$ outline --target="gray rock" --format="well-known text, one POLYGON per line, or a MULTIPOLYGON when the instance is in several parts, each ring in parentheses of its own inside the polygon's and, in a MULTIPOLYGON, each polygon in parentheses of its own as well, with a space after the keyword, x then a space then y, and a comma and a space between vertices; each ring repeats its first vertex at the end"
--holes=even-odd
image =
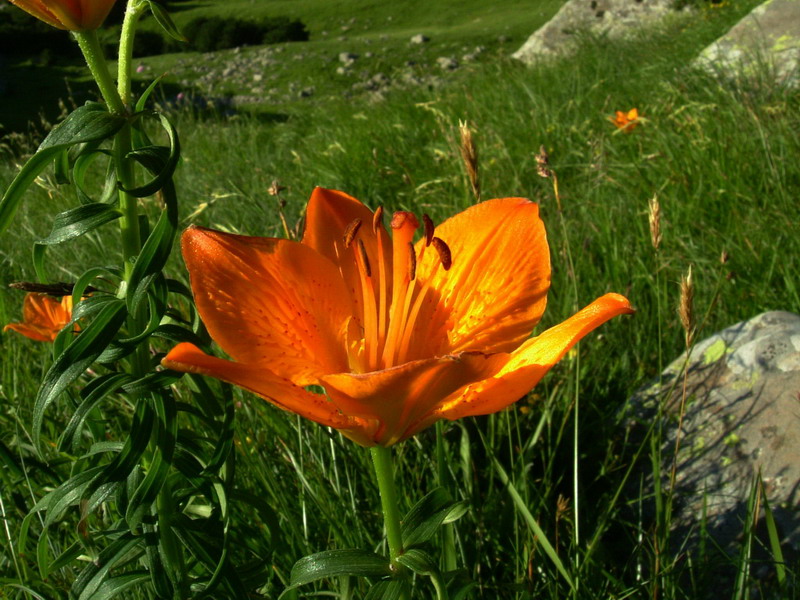
POLYGON ((728 32, 702 51, 695 64, 729 75, 751 75, 757 72, 762 72, 765 64, 779 82, 797 83, 800 66, 800 3, 796 0, 768 0, 752 11, 728 32))
MULTIPOLYGON (((738 553, 737 537, 741 536, 750 490, 760 471, 767 497, 778 527, 785 556, 791 557, 800 551, 800 316, 786 312, 768 312, 723 330, 697 344, 686 361, 685 354, 662 372, 661 381, 648 386, 633 397, 628 407, 632 433, 641 432, 657 421, 659 402, 663 416, 662 485, 668 485, 680 421, 680 448, 678 452, 673 520, 674 544, 686 544, 683 551, 693 554, 697 552, 702 526, 714 542, 706 545, 711 553, 716 546, 734 558, 738 553), (679 417, 684 379, 683 366, 687 364, 686 397, 683 419, 679 417)), ((731 564, 718 555, 721 565, 731 564)))
POLYGON ((436 62, 442 70, 454 70, 458 68, 459 64, 454 58, 450 57, 437 57, 436 62))
POLYGON ((409 40, 413 44, 422 44, 427 42, 431 40, 430 39, 429 37, 423 34, 416 34, 409 40))
POLYGON ((354 53, 348 52, 341 52, 338 56, 338 60, 346 66, 352 65, 359 57, 359 55, 354 53))
POLYGON ((315 87, 311 86, 312 87, 307 87, 302 89, 299 93, 299 97, 302 98, 307 98, 313 96, 315 93, 315 87))
POLYGON ((565 52, 572 48, 576 32, 584 30, 616 36, 633 29, 639 29, 644 25, 654 22, 672 10, 674 0, 568 0, 553 18, 531 35, 525 43, 511 56, 526 63, 531 64, 541 57, 565 52))

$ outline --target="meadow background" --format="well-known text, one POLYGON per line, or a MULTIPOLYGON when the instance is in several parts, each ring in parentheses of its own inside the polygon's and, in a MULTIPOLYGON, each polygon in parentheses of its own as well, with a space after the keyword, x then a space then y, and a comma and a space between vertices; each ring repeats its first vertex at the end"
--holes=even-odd
MULTIPOLYGON (((174 101, 180 91, 193 98, 251 93, 221 80, 213 91, 185 88, 200 61, 205 68, 261 49, 171 54, 143 59, 142 81, 168 70, 159 101, 170 112, 182 137, 183 159, 176 178, 183 221, 252 235, 283 236, 278 203, 291 228, 301 219, 304 205, 315 185, 342 190, 373 206, 427 213, 437 222, 475 202, 458 150, 458 121, 469 121, 479 148, 482 198, 525 196, 540 203, 551 247, 554 279, 541 331, 609 290, 628 295, 638 313, 614 320, 587 337, 529 396, 501 414, 447 424, 445 455, 453 494, 470 507, 454 528, 458 562, 474 582, 473 598, 675 598, 730 597, 797 598, 797 562, 787 556, 788 585, 740 577, 719 597, 718 568, 686 553, 679 540, 665 541, 663 502, 656 502, 643 483, 653 477, 657 429, 632 437, 625 408, 628 398, 684 350, 684 334, 676 314, 680 277, 692 266, 700 338, 768 310, 800 311, 798 290, 800 155, 800 98, 796 90, 776 85, 767 74, 745 81, 722 80, 690 66, 691 59, 758 2, 707 4, 621 41, 582 35, 576 54, 527 68, 507 57, 561 6, 560 0, 485 2, 266 1, 180 2, 174 16, 179 25, 200 14, 292 17, 307 25, 310 41, 283 44, 266 72, 273 95, 238 112, 174 101), (353 83, 382 72, 393 81, 409 70, 425 84, 389 87, 381 93, 353 89, 353 83), (648 202, 656 193, 661 204, 663 243, 654 251, 648 227, 648 202), (550 182, 537 176, 535 156, 543 144, 559 180, 560 211, 550 182), (577 588, 572 591, 532 531, 531 518, 539 524, 577 588), (634 107, 645 117, 630 135, 618 132, 608 115, 634 107), (459 56, 482 46, 478 59, 444 74, 435 62, 439 56, 459 56), (340 52, 359 53, 352 76, 336 74, 340 52), (267 193, 273 179, 286 186, 279 199, 267 193), (431 37, 425 45, 408 43, 419 32, 431 37)), ((332 547, 380 548, 383 525, 368 453, 338 436, 236 390, 236 487, 245 501, 231 503, 236 539, 234 562, 247 566, 252 597, 278 598, 298 557, 332 547)), ((2 515, 0 566, 4 597, 26 597, 19 584, 46 598, 64 598, 78 566, 67 564, 43 580, 35 565, 36 548, 16 548, 21 520, 40 496, 65 476, 71 461, 53 452, 46 463, 35 458, 30 443, 31 402, 50 363, 50 348, 9 333, 0 336, 0 511, 2 515)), ((32 190, 13 227, 0 242, 0 323, 19 320, 22 295, 4 284, 35 279, 30 256, 32 242, 49 234, 53 214, 76 204, 48 174, 32 190)), ((431 430, 395 448, 401 502, 406 510, 440 481, 431 430)), ((47 268, 53 280, 68 281, 117 250, 113 230, 89 235, 48 255, 47 268)), ((21 126, 19 101, 3 97, 20 135, 0 137, 0 186, 5 187, 40 128, 21 126)), ((77 102, 89 90, 77 67, 28 59, 6 65, 19 86, 41 67, 57 82, 68 76, 77 102)), ((124 436, 125 407, 107 406, 101 418, 109 440, 124 436)), ((53 557, 73 535, 76 520, 65 519, 47 539, 53 557)), ((361 584, 345 578, 320 587, 346 598, 363 598, 361 584)), ((69 416, 59 409, 47 413, 45 434, 56 438, 69 416)), ((55 120, 60 86, 42 96, 45 120, 55 120)), ((171 277, 187 280, 177 252, 168 270, 171 277)), ((750 558, 742 551, 726 559, 734 570, 750 558)), ((131 590, 120 597, 148 598, 147 590, 131 590)), ((758 564, 774 571, 773 556, 758 564)))

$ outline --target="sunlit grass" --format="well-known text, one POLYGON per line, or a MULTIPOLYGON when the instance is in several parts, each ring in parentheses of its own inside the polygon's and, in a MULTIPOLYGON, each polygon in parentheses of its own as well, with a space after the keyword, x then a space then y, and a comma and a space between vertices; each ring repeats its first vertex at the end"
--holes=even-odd
MULTIPOLYGON (((502 414, 446 425, 445 436, 455 495, 468 501, 471 510, 455 527, 457 557, 476 583, 475 598, 697 598, 713 590, 714 572, 674 548, 658 548, 651 516, 655 499, 640 486, 650 468, 650 441, 629 440, 622 410, 629 396, 683 350, 684 338, 676 312, 679 278, 692 264, 701 337, 766 310, 800 310, 796 273, 800 272, 797 190, 800 186, 800 100, 795 92, 759 82, 728 84, 689 67, 689 59, 724 28, 724 17, 682 21, 627 43, 587 38, 575 57, 530 68, 509 61, 492 61, 470 69, 437 91, 418 89, 393 92, 376 104, 339 100, 288 109, 285 123, 244 116, 222 119, 176 114, 185 153, 177 178, 183 221, 255 235, 282 235, 277 199, 266 193, 274 178, 287 187, 285 214, 290 226, 297 222, 314 185, 342 189, 371 205, 427 212, 438 222, 473 202, 457 146, 459 119, 470 122, 479 148, 482 197, 526 196, 540 202, 552 251, 553 285, 542 328, 561 320, 606 291, 625 292, 639 311, 633 318, 617 319, 586 338, 530 396, 502 414), (663 241, 656 255, 648 230, 648 201, 657 193, 661 204, 663 241), (550 181, 537 176, 535 156, 543 144, 559 181, 560 213, 550 181), (579 590, 571 591, 531 529, 533 517, 579 590), (637 106, 643 122, 630 134, 619 133, 607 117, 637 106)), ((235 559, 253 562, 254 583, 267 599, 279 596, 295 559, 331 547, 380 548, 381 520, 367 452, 336 435, 238 392, 236 487, 258 507, 233 499, 234 524, 242 533, 235 559)), ((1 336, 0 431, 9 457, 2 471, 5 509, 12 534, 36 495, 56 480, 46 468, 35 469, 27 480, 11 467, 30 467, 26 434, 30 402, 48 359, 48 348, 10 335, 1 336)), ((75 203, 52 188, 34 192, 0 247, 0 281, 33 279, 28 247, 48 233, 52 214, 75 203)), ((431 430, 398 447, 398 482, 404 511, 431 489, 438 475, 431 430)), ((52 256, 47 265, 55 280, 68 280, 115 248, 113 227, 103 235, 70 245, 70 255, 52 256)), ((26 555, 19 574, 6 544, 0 562, 2 576, 36 582, 35 563, 26 555)), ((21 297, 0 289, 0 317, 15 319, 21 297)), ((62 593, 73 572, 67 567, 49 582, 62 593)), ((177 254, 168 269, 173 277, 187 278, 177 254)), ((56 434, 65 416, 52 411, 48 426, 56 434)), ((9 182, 13 169, 0 169, 0 183, 9 182)), ((788 565, 788 579, 794 583, 797 565, 788 565)))

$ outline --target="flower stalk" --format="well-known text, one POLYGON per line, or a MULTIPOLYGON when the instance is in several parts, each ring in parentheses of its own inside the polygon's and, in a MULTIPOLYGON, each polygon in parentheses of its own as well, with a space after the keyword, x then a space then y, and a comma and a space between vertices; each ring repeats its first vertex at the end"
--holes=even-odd
POLYGON ((396 490, 394 482, 391 448, 380 446, 374 446, 370 449, 380 494, 382 508, 390 555, 390 559, 394 562, 403 552, 400 521, 400 515, 398 510, 396 490))

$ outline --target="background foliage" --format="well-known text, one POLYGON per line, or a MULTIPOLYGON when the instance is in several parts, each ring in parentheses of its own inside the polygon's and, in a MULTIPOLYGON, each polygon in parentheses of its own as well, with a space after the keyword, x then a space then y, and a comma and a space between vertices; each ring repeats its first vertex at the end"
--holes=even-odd
MULTIPOLYGON (((687 560, 677 539, 670 548, 659 547, 657 528, 645 517, 654 500, 639 490, 649 466, 649 442, 629 439, 624 410, 628 397, 682 351, 683 335, 675 312, 678 278, 693 264, 702 336, 766 310, 800 311, 797 189, 800 185, 800 100, 796 91, 775 85, 767 78, 740 83, 719 80, 690 66, 690 59, 754 3, 708 9, 623 42, 585 37, 576 56, 527 68, 502 58, 510 50, 497 36, 514 36, 514 45, 557 8, 557 1, 534 16, 515 1, 491 12, 481 3, 409 3, 402 11, 385 3, 349 2, 346 18, 339 7, 307 0, 301 2, 237 3, 237 14, 249 19, 262 4, 307 24, 312 34, 307 47, 332 55, 386 34, 396 53, 369 67, 392 73, 410 59, 409 36, 428 33, 433 43, 414 58, 422 63, 480 42, 489 48, 483 60, 458 71, 437 88, 397 89, 374 102, 369 95, 343 98, 330 70, 290 59, 302 45, 286 45, 284 77, 315 81, 322 92, 308 101, 291 100, 250 113, 217 116, 191 110, 174 112, 184 149, 176 183, 182 203, 181 226, 193 223, 256 235, 284 235, 278 211, 294 226, 314 185, 342 189, 372 205, 428 212, 437 222, 473 202, 456 144, 458 119, 469 120, 479 144, 483 197, 526 196, 541 202, 553 256, 553 287, 542 329, 607 291, 625 292, 639 310, 635 318, 615 320, 585 340, 529 397, 499 415, 447 425, 445 450, 456 495, 471 507, 454 529, 459 563, 468 567, 476 598, 564 598, 571 592, 530 528, 529 517, 535 517, 579 588, 577 598, 696 598, 717 593, 718 567, 687 560), (662 205, 664 242, 658 255, 650 247, 646 202, 657 192, 662 205), (562 210, 558 211, 549 182, 536 176, 535 155, 543 143, 559 176, 562 210), (630 135, 616 133, 607 116, 635 105, 646 120, 630 135), (345 27, 352 14, 366 29, 348 40, 322 39, 321 30, 345 27), (273 178, 289 188, 278 198, 266 194, 273 178)), ((297 558, 330 547, 380 548, 381 522, 367 453, 331 433, 234 390, 236 467, 229 507, 230 530, 237 533, 231 562, 250 573, 248 582, 261 598, 278 597, 297 558)), ((37 384, 50 364, 50 349, 9 334, 0 337, 0 449, 2 456, 0 507, 5 518, 0 571, 7 585, 26 586, 44 597, 62 598, 87 558, 82 555, 45 575, 36 568, 36 550, 56 556, 70 545, 79 515, 65 515, 39 546, 17 547, 23 517, 70 464, 53 448, 42 462, 32 454, 30 426, 37 384)), ((31 279, 30 243, 49 234, 52 215, 76 203, 45 175, 0 245, 0 282, 31 279)), ((398 448, 398 479, 405 510, 430 490, 438 474, 429 431, 398 448)), ((51 254, 47 267, 62 280, 71 280, 114 248, 113 238, 94 232, 51 254)), ((735 585, 731 597, 759 587, 763 597, 796 597, 796 563, 789 564, 791 589, 766 580, 735 585)), ((125 405, 107 405, 93 417, 108 441, 119 441, 118 421, 131 418, 125 405)), ((21 295, 0 289, 0 323, 18 319, 21 295)), ((68 410, 47 412, 44 441, 55 441, 69 418, 68 410)), ((220 14, 221 6, 187 2, 175 18, 220 14)), ((329 584, 345 597, 363 597, 357 582, 344 579, 329 584)), ((186 281, 181 261, 175 256, 167 266, 168 276, 186 281)), ((15 171, 13 158, 0 168, 0 183, 5 188, 15 171)), ((146 587, 124 592, 131 598, 153 597, 146 587)), ((179 62, 168 56, 150 63, 158 67, 179 62)), ((154 219, 161 209, 154 202, 145 208, 154 219)), ((743 559, 729 556, 731 569, 743 559)))

